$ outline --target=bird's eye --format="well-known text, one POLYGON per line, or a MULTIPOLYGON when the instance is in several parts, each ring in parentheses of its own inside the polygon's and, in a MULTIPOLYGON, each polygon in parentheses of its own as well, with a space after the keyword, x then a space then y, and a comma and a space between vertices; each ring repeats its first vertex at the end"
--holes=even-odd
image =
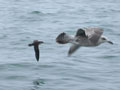
POLYGON ((104 38, 102 38, 102 40, 107 40, 104 38))

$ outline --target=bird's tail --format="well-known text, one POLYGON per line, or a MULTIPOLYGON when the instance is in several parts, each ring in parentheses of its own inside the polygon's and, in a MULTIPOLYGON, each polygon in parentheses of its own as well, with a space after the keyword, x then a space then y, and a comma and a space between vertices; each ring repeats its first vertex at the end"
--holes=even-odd
POLYGON ((59 34, 56 39, 56 42, 60 44, 65 44, 69 43, 72 39, 72 37, 63 32, 64 33, 59 34))

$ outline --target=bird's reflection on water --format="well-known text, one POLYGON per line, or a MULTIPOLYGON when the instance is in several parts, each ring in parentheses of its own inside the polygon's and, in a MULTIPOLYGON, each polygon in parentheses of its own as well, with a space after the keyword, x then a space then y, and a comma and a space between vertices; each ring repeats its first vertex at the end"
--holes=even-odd
POLYGON ((43 79, 35 79, 37 80, 33 80, 32 84, 33 82, 33 88, 30 90, 38 90, 41 86, 45 84, 45 80, 43 79))

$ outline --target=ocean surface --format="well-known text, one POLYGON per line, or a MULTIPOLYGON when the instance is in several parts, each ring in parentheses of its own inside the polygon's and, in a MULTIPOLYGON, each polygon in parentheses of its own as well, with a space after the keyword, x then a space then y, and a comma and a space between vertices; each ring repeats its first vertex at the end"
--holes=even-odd
POLYGON ((0 0, 0 90, 120 90, 120 0, 0 0), (65 32, 71 35, 76 33, 78 28, 88 27, 91 26, 96 26, 100 27, 104 29, 104 35, 108 37, 108 39, 112 41, 115 45, 111 45, 107 43, 102 44, 96 47, 82 47, 69 58, 67 54, 70 46, 70 44, 63 45, 57 44, 55 40, 58 34, 65 32), (28 44, 33 42, 33 40, 41 40, 45 42, 45 43, 39 46, 40 50, 40 61, 38 62, 36 61, 33 47, 28 47, 28 44))

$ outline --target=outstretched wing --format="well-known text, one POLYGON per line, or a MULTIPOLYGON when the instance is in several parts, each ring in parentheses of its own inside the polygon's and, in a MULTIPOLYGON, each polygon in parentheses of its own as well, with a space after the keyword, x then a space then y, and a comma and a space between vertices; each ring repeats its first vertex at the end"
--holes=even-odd
POLYGON ((85 28, 85 33, 88 37, 89 40, 93 43, 97 43, 102 34, 103 34, 104 30, 102 28, 96 27, 93 27, 89 28, 85 28))
POLYGON ((77 49, 81 46, 78 44, 72 44, 72 45, 69 50, 68 55, 70 56, 77 50, 79 50, 77 49))
POLYGON ((35 45, 34 48, 35 54, 35 58, 36 56, 37 61, 39 61, 39 49, 38 45, 35 45))
POLYGON ((83 37, 87 37, 85 33, 85 30, 80 28, 80 29, 77 30, 75 37, 79 36, 83 37))
POLYGON ((35 44, 32 43, 30 44, 27 45, 29 46, 33 46, 35 44))
POLYGON ((69 41, 73 38, 71 36, 63 32, 64 33, 59 34, 56 39, 56 42, 60 44, 64 44, 69 43, 69 41))

